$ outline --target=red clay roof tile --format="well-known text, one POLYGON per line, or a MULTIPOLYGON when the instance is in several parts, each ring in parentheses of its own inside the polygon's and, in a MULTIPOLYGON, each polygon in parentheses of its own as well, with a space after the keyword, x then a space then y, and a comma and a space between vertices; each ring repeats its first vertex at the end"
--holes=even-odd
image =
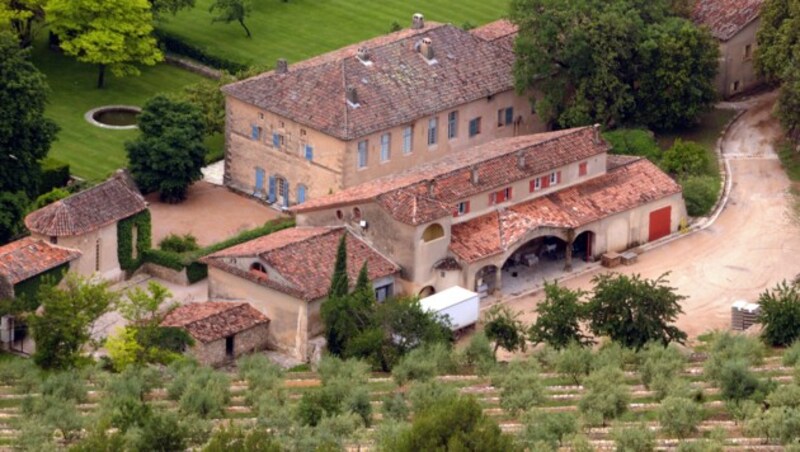
POLYGON ((697 0, 692 13, 692 18, 696 23, 708 26, 713 36, 722 41, 726 41, 730 39, 754 20, 759 17, 761 6, 765 0, 697 0))
POLYGON ((541 227, 576 228, 609 216, 629 210, 680 192, 681 188, 677 183, 646 159, 639 159, 617 167, 605 174, 578 185, 458 224, 452 225, 450 250, 462 261, 472 262, 501 253, 518 245, 518 241, 531 230, 541 227))
POLYGON ((11 284, 16 284, 32 277, 81 257, 81 251, 61 247, 50 244, 42 240, 27 237, 0 247, 0 274, 6 277, 11 284))
POLYGON ((162 322, 160 326, 184 328, 194 339, 203 343, 207 343, 240 333, 253 327, 270 321, 267 317, 248 303, 218 302, 201 302, 182 305, 171 311, 162 322))

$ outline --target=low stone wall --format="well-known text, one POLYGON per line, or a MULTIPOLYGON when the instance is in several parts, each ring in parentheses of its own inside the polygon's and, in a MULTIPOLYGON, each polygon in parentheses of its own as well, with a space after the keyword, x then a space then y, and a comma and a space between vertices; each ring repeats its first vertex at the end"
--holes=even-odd
POLYGON ((135 274, 146 273, 152 276, 177 284, 185 286, 189 286, 190 284, 185 267, 183 270, 179 271, 148 262, 144 264, 137 270, 135 274))

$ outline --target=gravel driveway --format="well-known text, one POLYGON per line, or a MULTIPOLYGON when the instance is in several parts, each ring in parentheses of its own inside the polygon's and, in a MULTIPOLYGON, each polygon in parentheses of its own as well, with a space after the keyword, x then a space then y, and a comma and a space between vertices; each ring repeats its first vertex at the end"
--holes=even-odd
MULTIPOLYGON (((708 228, 643 254, 635 265, 614 269, 626 273, 638 273, 649 279, 670 271, 669 282, 682 294, 688 297, 683 303, 684 314, 680 318, 677 325, 692 337, 711 329, 728 328, 730 323, 730 305, 738 299, 755 300, 762 291, 785 279, 794 279, 800 272, 800 222, 797 217, 795 199, 789 194, 790 182, 781 167, 772 144, 781 134, 779 123, 770 116, 776 95, 772 93, 747 102, 751 107, 730 129, 723 142, 723 152, 730 164, 733 185, 727 205, 715 223, 708 228)), ((532 310, 542 297, 541 293, 504 301, 513 309, 523 311, 523 321, 530 322, 536 319, 532 310)), ((604 269, 561 283, 568 287, 589 290, 591 277, 604 269)))

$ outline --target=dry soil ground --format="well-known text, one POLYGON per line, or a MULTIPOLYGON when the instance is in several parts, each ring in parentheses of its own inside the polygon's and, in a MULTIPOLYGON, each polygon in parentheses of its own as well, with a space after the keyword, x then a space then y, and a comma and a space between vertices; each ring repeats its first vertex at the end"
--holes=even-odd
MULTIPOLYGON (((727 205, 712 226, 641 255, 635 265, 614 269, 626 273, 638 273, 647 278, 655 278, 666 272, 671 272, 668 279, 678 292, 688 297, 682 304, 685 313, 678 319, 678 326, 692 337, 711 329, 728 328, 730 321, 730 304, 739 299, 754 301, 762 291, 785 279, 794 279, 800 272, 800 223, 795 212, 795 200, 789 192, 790 183, 775 155, 773 143, 780 135, 780 127, 771 114, 775 96, 769 93, 745 104, 751 108, 731 126, 723 141, 723 153, 730 164, 733 185, 727 205)), ((535 320, 534 307, 544 296, 540 293, 503 301, 510 307, 523 312, 522 318, 526 323, 535 320)), ((562 283, 566 287, 590 290, 592 277, 604 268, 562 283)))

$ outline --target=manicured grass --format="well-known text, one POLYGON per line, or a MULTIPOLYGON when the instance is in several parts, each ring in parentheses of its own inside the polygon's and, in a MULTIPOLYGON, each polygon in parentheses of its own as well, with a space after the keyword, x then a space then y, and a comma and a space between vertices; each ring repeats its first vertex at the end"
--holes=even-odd
POLYGON ((736 114, 734 110, 722 109, 715 109, 701 116, 699 124, 694 127, 686 129, 662 133, 657 133, 656 137, 659 144, 665 150, 672 146, 676 139, 680 138, 685 141, 693 141, 703 145, 710 150, 714 150, 715 145, 725 126, 733 117, 736 114))
POLYGON ((243 28, 237 23, 212 23, 212 16, 208 10, 213 0, 197 0, 195 8, 167 19, 159 27, 184 38, 190 43, 201 47, 211 54, 251 65, 272 66, 277 59, 282 57, 294 62, 350 44, 389 32, 392 23, 396 21, 404 28, 410 26, 412 14, 421 12, 427 21, 448 22, 460 26, 467 22, 478 25, 500 18, 507 13, 509 0, 379 0, 272 0, 253 2, 254 10, 246 22, 253 35, 251 39, 246 38, 243 28))
POLYGON ((48 49, 46 41, 47 33, 42 30, 33 50, 33 60, 37 67, 46 74, 51 90, 46 115, 56 121, 61 128, 49 155, 70 164, 72 174, 93 181, 100 181, 118 168, 127 166, 123 142, 135 137, 138 132, 134 130, 109 130, 96 127, 85 121, 84 114, 89 110, 99 106, 115 104, 143 105, 145 101, 158 92, 176 92, 184 86, 203 80, 199 75, 165 64, 143 68, 141 76, 120 78, 107 75, 105 89, 96 89, 97 67, 79 62, 72 58, 48 49))

